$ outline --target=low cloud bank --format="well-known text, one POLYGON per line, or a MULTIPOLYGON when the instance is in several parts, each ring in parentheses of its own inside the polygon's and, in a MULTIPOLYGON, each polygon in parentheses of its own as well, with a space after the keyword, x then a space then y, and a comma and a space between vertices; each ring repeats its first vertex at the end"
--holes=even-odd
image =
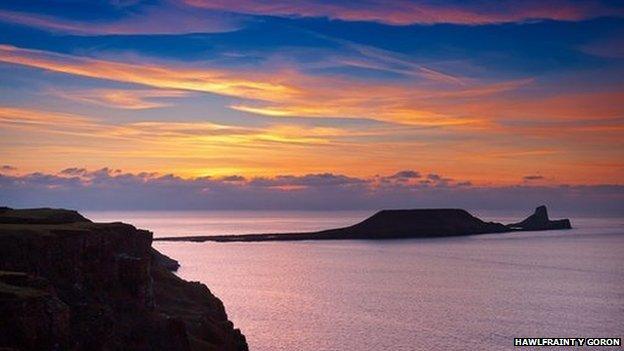
POLYGON ((451 179, 437 174, 426 174, 411 170, 404 170, 391 175, 362 178, 330 173, 310 174, 301 176, 287 175, 248 178, 237 175, 216 178, 212 177, 202 177, 187 179, 172 175, 162 175, 147 172, 137 173, 128 173, 107 168, 91 171, 81 168, 68 168, 55 174, 37 173, 15 175, 12 171, 0 173, 0 205, 19 207, 45 206, 73 208, 81 210, 327 210, 343 210, 420 207, 458 207, 473 210, 529 210, 540 204, 547 204, 557 212, 567 212, 618 216, 624 214, 624 185, 561 185, 555 186, 535 185, 524 183, 512 186, 474 186, 469 181, 451 179))

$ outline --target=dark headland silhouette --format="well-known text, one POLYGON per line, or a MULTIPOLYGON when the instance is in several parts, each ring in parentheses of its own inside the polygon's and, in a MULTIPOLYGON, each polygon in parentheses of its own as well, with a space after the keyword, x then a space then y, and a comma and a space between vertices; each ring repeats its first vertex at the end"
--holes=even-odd
POLYGON ((397 210, 382 210, 361 222, 348 227, 313 232, 297 233, 263 234, 230 235, 208 236, 193 236, 156 238, 153 240, 172 241, 193 241, 197 242, 210 241, 224 242, 241 241, 273 241, 318 240, 363 239, 371 240, 382 239, 423 238, 459 236, 520 231, 571 229, 570 219, 553 220, 549 219, 546 206, 539 206, 532 215, 520 222, 506 225, 494 222, 486 222, 474 216, 462 209, 419 209, 397 210))
POLYGON ((248 350, 245 338, 229 321, 222 302, 202 283, 185 281, 171 272, 180 266, 177 262, 152 248, 152 233, 123 223, 94 223, 74 211, 55 209, 15 210, 0 206, 0 350, 113 350, 244 351, 248 350))

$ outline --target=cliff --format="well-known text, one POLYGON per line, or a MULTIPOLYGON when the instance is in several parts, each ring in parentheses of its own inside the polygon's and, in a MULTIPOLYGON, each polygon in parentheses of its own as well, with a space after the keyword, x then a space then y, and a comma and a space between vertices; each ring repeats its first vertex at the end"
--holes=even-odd
POLYGON ((275 241, 363 239, 371 240, 384 239, 419 238, 458 236, 518 231, 564 229, 570 229, 571 225, 568 219, 552 221, 548 218, 546 206, 539 206, 534 214, 521 222, 507 225, 493 222, 486 222, 474 216, 462 209, 419 209, 397 210, 382 210, 361 222, 347 227, 307 233, 256 234, 234 235, 177 237, 161 238, 155 240, 178 241, 216 241, 220 242, 237 241, 275 241))
POLYGON ((19 210, 0 208, 0 349, 15 350, 209 350, 240 351, 247 350, 245 338, 228 320, 223 304, 205 285, 195 282, 187 282, 174 275, 170 269, 175 267, 174 261, 163 256, 151 247, 152 233, 121 223, 93 223, 73 211, 47 209, 19 210))

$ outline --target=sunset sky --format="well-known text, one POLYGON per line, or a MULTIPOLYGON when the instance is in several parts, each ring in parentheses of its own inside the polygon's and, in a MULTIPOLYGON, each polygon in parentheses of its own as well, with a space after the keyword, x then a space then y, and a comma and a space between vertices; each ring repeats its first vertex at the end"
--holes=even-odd
POLYGON ((591 189, 622 196, 624 181, 624 4, 620 1, 390 1, 262 0, 218 1, 202 0, 170 1, 6 1, 0 3, 0 192, 14 201, 39 185, 49 189, 77 184, 84 188, 94 187, 101 175, 117 184, 128 178, 141 184, 174 180, 184 185, 195 184, 194 192, 209 192, 208 179, 220 187, 252 187, 265 180, 273 191, 292 192, 327 182, 349 186, 365 184, 367 191, 392 183, 395 190, 429 187, 496 189, 519 187, 535 189, 591 189))

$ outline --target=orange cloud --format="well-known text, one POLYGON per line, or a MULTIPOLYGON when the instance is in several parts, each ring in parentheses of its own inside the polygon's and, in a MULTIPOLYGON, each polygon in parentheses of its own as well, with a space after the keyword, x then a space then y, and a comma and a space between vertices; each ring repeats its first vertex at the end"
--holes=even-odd
POLYGON ((97 130, 100 126, 89 118, 70 114, 50 112, 45 112, 34 110, 18 108, 0 106, 0 126, 3 128, 8 128, 24 130, 42 130, 51 132, 58 131, 67 131, 68 125, 74 133, 97 130))
POLYGON ((50 90, 50 94, 66 99, 86 103, 93 104, 101 106, 135 110, 157 108, 171 106, 170 103, 160 101, 157 99, 168 98, 173 98, 186 96, 187 92, 179 90, 171 90, 157 89, 147 90, 143 89, 137 90, 107 89, 88 89, 90 90, 72 91, 50 90))
POLYGON ((297 116, 322 117, 364 118, 387 122, 426 127, 444 127, 483 128, 492 123, 488 113, 468 113, 460 107, 467 103, 463 100, 493 96, 517 89, 532 83, 533 79, 524 79, 500 83, 444 86, 436 88, 406 85, 384 85, 334 79, 308 80, 309 85, 300 89, 301 94, 284 101, 277 100, 252 104, 246 103, 235 104, 229 107, 238 110, 263 115, 281 117, 292 117, 297 116))
MULTIPOLYGON (((63 73, 144 85, 158 89, 154 90, 81 92, 70 98, 134 109, 156 107, 160 103, 147 100, 152 97, 177 96, 189 91, 227 95, 241 99, 231 105, 232 109, 249 113, 277 117, 362 118, 418 127, 440 127, 455 130, 503 133, 524 133, 537 136, 550 129, 559 134, 574 127, 578 130, 610 130, 617 134, 619 122, 595 124, 592 120, 618 118, 624 110, 624 94, 620 92, 590 93, 569 93, 552 96, 523 98, 511 96, 509 93, 535 83, 532 78, 490 83, 482 83, 471 80, 461 80, 461 84, 393 83, 366 82, 339 77, 313 77, 291 70, 246 74, 224 70, 176 67, 172 65, 138 64, 94 59, 0 45, 0 61, 24 65, 63 73), (589 121, 581 125, 543 125, 540 133, 538 122, 551 122, 556 120, 589 121)), ((265 140, 287 140, 282 137, 264 136, 265 140)))
MULTIPOLYGON (((233 96, 244 100, 231 106, 235 109, 251 113, 273 116, 332 117, 373 119, 386 122, 426 126, 480 126, 486 123, 481 116, 469 116, 464 113, 449 114, 430 106, 430 100, 494 95, 521 87, 533 81, 529 79, 487 84, 461 82, 461 84, 444 84, 436 87, 407 84, 385 84, 357 81, 344 78, 310 77, 293 70, 259 73, 244 73, 213 69, 193 69, 171 66, 148 64, 135 64, 58 54, 44 51, 24 49, 0 44, 0 61, 23 65, 58 72, 101 79, 140 84, 161 89, 175 89, 233 96)), ((125 105, 139 105, 136 98, 127 95, 104 98, 108 103, 125 99, 125 105)), ((425 74, 439 80, 456 82, 456 78, 428 69, 425 74)))
POLYGON ((187 4, 207 9, 262 15, 317 17, 325 17, 349 21, 370 21, 396 25, 449 23, 474 25, 498 23, 520 22, 533 19, 543 19, 573 21, 602 16, 624 16, 623 10, 605 5, 599 1, 578 2, 565 0, 545 1, 532 0, 526 1, 506 1, 498 2, 495 7, 489 7, 467 4, 452 5, 404 0, 391 1, 373 0, 364 4, 357 2, 332 2, 313 0, 294 1, 282 0, 278 1, 240 0, 235 2, 224 0, 184 0, 187 4))
POLYGON ((549 96, 516 97, 512 96, 490 98, 486 97, 475 101, 470 101, 454 106, 449 106, 450 111, 461 109, 470 115, 482 115, 495 122, 489 130, 493 133, 514 133, 520 135, 562 139, 577 140, 580 136, 584 141, 603 142, 609 139, 617 139, 624 140, 623 126, 624 122, 622 118, 624 111, 624 92, 616 91, 606 91, 604 92, 577 92, 559 93, 549 96))
POLYGON ((350 152, 349 148, 360 145, 353 139, 396 134, 395 129, 375 130, 305 126, 286 124, 277 124, 260 127, 243 127, 205 122, 173 122, 149 121, 116 123, 74 114, 13 107, 0 107, 0 135, 4 135, 3 144, 12 146, 0 149, 3 161, 23 165, 25 170, 40 168, 65 167, 68 162, 92 166, 102 162, 130 169, 152 169, 166 173, 174 169, 180 174, 196 176, 208 174, 213 175, 238 173, 273 174, 281 170, 292 172, 320 167, 323 162, 337 157, 333 162, 344 158, 328 150, 343 150, 338 153, 350 152), (64 155, 65 157, 42 157, 41 155, 64 155), (309 162, 305 160, 317 160, 318 162, 309 162))
POLYGON ((277 125, 256 128, 231 126, 207 122, 170 122, 148 121, 118 124, 106 123, 100 120, 79 115, 30 109, 0 106, 0 128, 49 133, 73 135, 97 138, 113 138, 137 141, 151 141, 172 144, 183 142, 199 143, 252 144, 259 142, 271 142, 301 144, 328 144, 332 138, 350 135, 342 129, 316 127, 308 128, 292 125, 277 125))
POLYGON ((535 119, 562 120, 622 118, 624 110, 624 91, 608 91, 606 92, 568 93, 544 97, 538 97, 527 99, 507 100, 507 109, 510 115, 514 115, 528 120, 535 119))
POLYGON ((242 96, 253 99, 269 99, 272 95, 289 96, 297 93, 295 89, 276 81, 274 77, 260 76, 256 79, 245 78, 229 72, 214 70, 203 70, 145 64, 135 64, 66 55, 37 50, 24 49, 6 45, 0 45, 0 61, 28 66, 58 72, 101 79, 140 84, 157 88, 174 89, 203 92, 234 96, 242 96))
POLYGON ((488 129, 467 131, 399 125, 378 125, 366 127, 318 127, 288 124, 277 124, 260 127, 244 127, 206 122, 176 122, 148 121, 119 123, 73 114, 12 107, 0 107, 0 152, 3 162, 18 166, 23 172, 64 168, 72 166, 100 167, 105 164, 137 171, 175 172, 184 176, 221 175, 237 174, 254 176, 290 173, 295 174, 330 171, 365 176, 418 166, 423 172, 438 171, 457 179, 468 179, 477 184, 512 184, 522 175, 538 172, 557 182, 612 182, 620 180, 624 165, 621 161, 622 139, 605 139, 605 131, 595 125, 573 133, 560 127, 565 132, 546 135, 542 130, 518 132, 515 128, 503 129, 494 134, 488 129))

